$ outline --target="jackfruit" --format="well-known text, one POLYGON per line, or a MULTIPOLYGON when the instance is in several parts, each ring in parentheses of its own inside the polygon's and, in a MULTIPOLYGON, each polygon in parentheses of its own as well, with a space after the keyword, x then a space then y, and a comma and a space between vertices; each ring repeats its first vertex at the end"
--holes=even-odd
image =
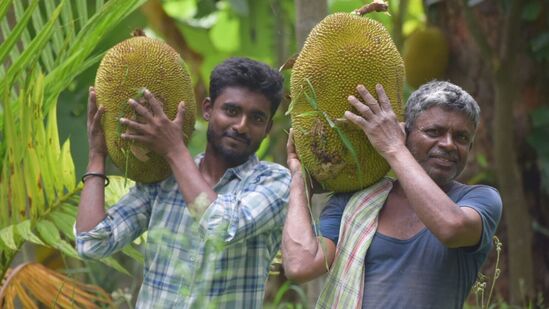
POLYGON ((436 27, 426 27, 428 28, 415 30, 404 42, 403 57, 406 69, 406 80, 410 86, 417 88, 423 84, 434 79, 441 79, 446 71, 448 62, 449 52, 448 45, 443 33, 436 27))
POLYGON ((291 91, 292 101, 289 111, 293 128, 296 151, 306 170, 327 190, 338 192, 348 192, 366 187, 380 180, 389 170, 389 166, 371 145, 362 130, 344 119, 343 114, 347 109, 356 112, 347 99, 350 94, 360 98, 356 88, 358 84, 362 84, 376 97, 375 84, 382 84, 398 117, 402 120, 402 92, 404 85, 404 65, 401 57, 387 30, 377 21, 351 13, 334 13, 325 18, 313 28, 293 66, 291 77, 291 91))
POLYGON ((162 157, 136 142, 131 142, 121 139, 120 135, 127 130, 126 126, 120 124, 119 119, 123 117, 140 121, 135 112, 128 104, 128 99, 133 98, 138 99, 140 91, 145 87, 163 103, 163 109, 170 120, 175 118, 179 102, 184 101, 186 108, 182 133, 185 143, 189 140, 194 129, 196 107, 191 78, 185 64, 176 51, 167 44, 159 40, 142 36, 135 36, 119 43, 107 51, 101 62, 97 71, 95 84, 97 104, 105 107, 102 123, 109 155, 113 162, 122 172, 127 177, 137 182, 146 183, 158 182, 168 177, 171 173, 169 166, 162 157))

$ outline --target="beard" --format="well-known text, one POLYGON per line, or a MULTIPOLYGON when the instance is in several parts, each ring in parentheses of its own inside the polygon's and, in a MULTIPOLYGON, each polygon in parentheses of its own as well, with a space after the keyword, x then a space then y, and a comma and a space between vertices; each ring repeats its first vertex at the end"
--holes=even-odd
POLYGON ((250 138, 245 135, 240 134, 236 133, 229 133, 229 131, 226 131, 221 134, 216 134, 212 128, 208 125, 207 134, 207 143, 211 146, 213 151, 217 154, 221 156, 228 164, 232 166, 236 166, 241 164, 248 160, 248 159, 259 147, 260 143, 254 143, 250 138), (248 146, 240 150, 234 150, 224 146, 221 140, 225 137, 233 137, 241 139, 245 141, 248 146))

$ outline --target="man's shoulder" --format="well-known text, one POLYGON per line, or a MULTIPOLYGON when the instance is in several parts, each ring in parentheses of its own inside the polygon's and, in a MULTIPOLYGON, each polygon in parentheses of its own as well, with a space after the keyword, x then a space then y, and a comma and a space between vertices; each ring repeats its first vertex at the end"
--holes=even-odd
POLYGON ((487 194, 488 197, 500 196, 499 191, 495 188, 489 185, 483 184, 465 184, 460 182, 454 181, 452 186, 448 193, 449 195, 453 194, 457 194, 462 195, 473 193, 478 193, 487 194))
POLYGON ((253 168, 255 173, 261 173, 259 174, 268 173, 276 174, 288 177, 290 177, 290 173, 288 169, 282 165, 274 162, 264 161, 258 161, 258 163, 253 168))

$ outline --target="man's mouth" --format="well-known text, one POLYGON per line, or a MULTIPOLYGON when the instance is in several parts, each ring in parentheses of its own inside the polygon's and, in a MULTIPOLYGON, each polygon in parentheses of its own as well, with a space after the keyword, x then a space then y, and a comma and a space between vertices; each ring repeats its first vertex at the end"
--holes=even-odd
POLYGON ((235 135, 237 134, 232 134, 226 133, 225 136, 237 141, 244 144, 248 145, 250 144, 250 140, 248 138, 241 136, 235 135))

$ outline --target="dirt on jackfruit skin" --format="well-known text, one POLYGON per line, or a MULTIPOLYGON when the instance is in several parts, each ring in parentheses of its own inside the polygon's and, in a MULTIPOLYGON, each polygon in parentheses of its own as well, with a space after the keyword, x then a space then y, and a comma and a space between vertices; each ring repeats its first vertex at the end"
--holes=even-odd
POLYGON ((143 88, 150 90, 163 104, 164 111, 170 120, 175 118, 179 102, 184 101, 186 108, 182 133, 185 143, 189 140, 194 129, 196 106, 191 78, 183 61, 175 50, 162 41, 142 36, 137 36, 126 40, 112 47, 103 58, 97 72, 95 84, 97 104, 104 106, 106 110, 102 120, 108 152, 114 164, 120 169, 122 174, 137 182, 146 183, 158 182, 170 176, 172 172, 164 159, 144 146, 138 143, 132 143, 121 139, 120 134, 125 132, 127 128, 119 123, 121 117, 139 120, 128 103, 129 97, 138 99, 143 88))
POLYGON ((436 27, 428 27, 424 29, 419 29, 415 31, 405 40, 403 52, 403 57, 406 69, 406 80, 410 86, 417 88, 423 84, 434 79, 439 79, 443 77, 447 67, 449 54, 449 50, 447 41, 442 32, 436 27))
POLYGON ((348 102, 347 97, 353 95, 360 98, 356 88, 358 84, 362 84, 376 97, 375 84, 382 84, 398 117, 402 121, 402 94, 405 76, 403 61, 387 30, 377 21, 349 13, 336 13, 328 16, 312 29, 292 69, 291 82, 292 103, 290 109, 296 151, 306 170, 327 190, 338 192, 350 192, 366 187, 380 180, 389 170, 389 166, 371 145, 362 130, 342 118, 346 110, 355 111, 348 102), (328 116, 344 133, 352 144, 358 159, 359 169, 353 156, 337 133, 323 115, 328 116), (305 94, 312 97, 316 95, 317 110, 312 106, 305 94), (307 81, 312 85, 313 91, 307 81))

